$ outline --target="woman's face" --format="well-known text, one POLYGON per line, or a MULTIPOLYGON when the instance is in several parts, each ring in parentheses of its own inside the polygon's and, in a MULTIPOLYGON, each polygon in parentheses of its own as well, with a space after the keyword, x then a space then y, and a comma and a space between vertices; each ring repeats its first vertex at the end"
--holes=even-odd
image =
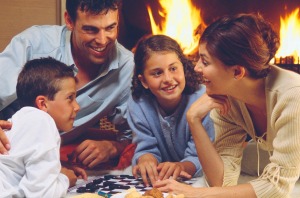
POLYGON ((194 70, 199 73, 202 74, 204 82, 203 82, 206 86, 206 91, 208 95, 228 95, 229 91, 232 86, 232 83, 234 79, 234 71, 232 68, 228 67, 221 62, 220 60, 215 57, 212 57, 208 52, 206 48, 206 44, 204 43, 199 45, 199 50, 200 58, 195 67, 194 70))

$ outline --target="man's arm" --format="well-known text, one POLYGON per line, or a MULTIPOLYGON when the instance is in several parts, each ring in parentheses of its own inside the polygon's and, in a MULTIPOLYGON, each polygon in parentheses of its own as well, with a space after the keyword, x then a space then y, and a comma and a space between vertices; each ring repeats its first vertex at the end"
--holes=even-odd
POLYGON ((10 144, 8 139, 5 133, 4 134, 4 129, 10 129, 12 126, 11 122, 6 121, 2 120, 0 120, 0 153, 3 154, 8 154, 8 152, 10 148, 10 144))

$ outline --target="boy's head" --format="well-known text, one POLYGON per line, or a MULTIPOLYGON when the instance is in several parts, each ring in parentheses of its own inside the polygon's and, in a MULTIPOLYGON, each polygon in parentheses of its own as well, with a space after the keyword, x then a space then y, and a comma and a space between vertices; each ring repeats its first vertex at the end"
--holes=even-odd
POLYGON ((20 103, 21 107, 30 106, 40 109, 48 113, 54 120, 59 130, 64 131, 68 131, 72 129, 75 116, 79 109, 79 105, 76 101, 76 81, 72 69, 63 63, 52 58, 48 57, 49 58, 43 58, 31 60, 27 62, 19 75, 16 90, 17 96, 20 103))

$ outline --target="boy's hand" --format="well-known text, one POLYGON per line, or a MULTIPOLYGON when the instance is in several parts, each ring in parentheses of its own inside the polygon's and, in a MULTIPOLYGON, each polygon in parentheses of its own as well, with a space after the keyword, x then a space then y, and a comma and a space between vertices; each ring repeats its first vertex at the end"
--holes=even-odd
POLYGON ((69 169, 65 167, 61 167, 61 168, 60 172, 68 177, 69 179, 70 184, 69 187, 75 186, 77 181, 77 177, 73 170, 69 169))
POLYGON ((138 159, 138 163, 135 167, 134 165, 132 172, 134 177, 137 178, 139 174, 141 176, 145 185, 145 186, 149 186, 148 178, 149 178, 152 185, 158 180, 157 163, 157 159, 151 154, 144 154, 138 159))
POLYGON ((78 178, 82 179, 87 180, 87 174, 85 170, 83 168, 75 166, 73 166, 69 169, 72 169, 78 178))
POLYGON ((2 120, 0 120, 0 153, 3 154, 7 155, 8 153, 9 148, 10 150, 10 146, 9 141, 3 129, 11 129, 12 125, 10 122, 2 120))

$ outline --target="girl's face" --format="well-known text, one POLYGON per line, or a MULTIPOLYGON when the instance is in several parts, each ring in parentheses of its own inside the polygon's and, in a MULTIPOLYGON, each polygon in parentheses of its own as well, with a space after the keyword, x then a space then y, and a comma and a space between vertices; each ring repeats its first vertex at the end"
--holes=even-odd
POLYGON ((218 59, 214 57, 210 56, 206 48, 206 44, 200 44, 199 49, 200 54, 200 58, 196 65, 194 69, 197 72, 202 74, 204 83, 206 86, 206 91, 208 95, 228 95, 229 93, 230 88, 234 79, 234 73, 232 68, 228 67, 225 65, 218 59))
POLYGON ((156 97, 158 102, 162 108, 168 108, 177 106, 180 101, 182 93, 185 87, 186 82, 185 80, 184 69, 182 64, 179 58, 175 52, 161 52, 159 53, 155 53, 151 54, 148 60, 146 61, 143 75, 139 75, 138 77, 144 87, 145 88, 150 90, 156 97))

